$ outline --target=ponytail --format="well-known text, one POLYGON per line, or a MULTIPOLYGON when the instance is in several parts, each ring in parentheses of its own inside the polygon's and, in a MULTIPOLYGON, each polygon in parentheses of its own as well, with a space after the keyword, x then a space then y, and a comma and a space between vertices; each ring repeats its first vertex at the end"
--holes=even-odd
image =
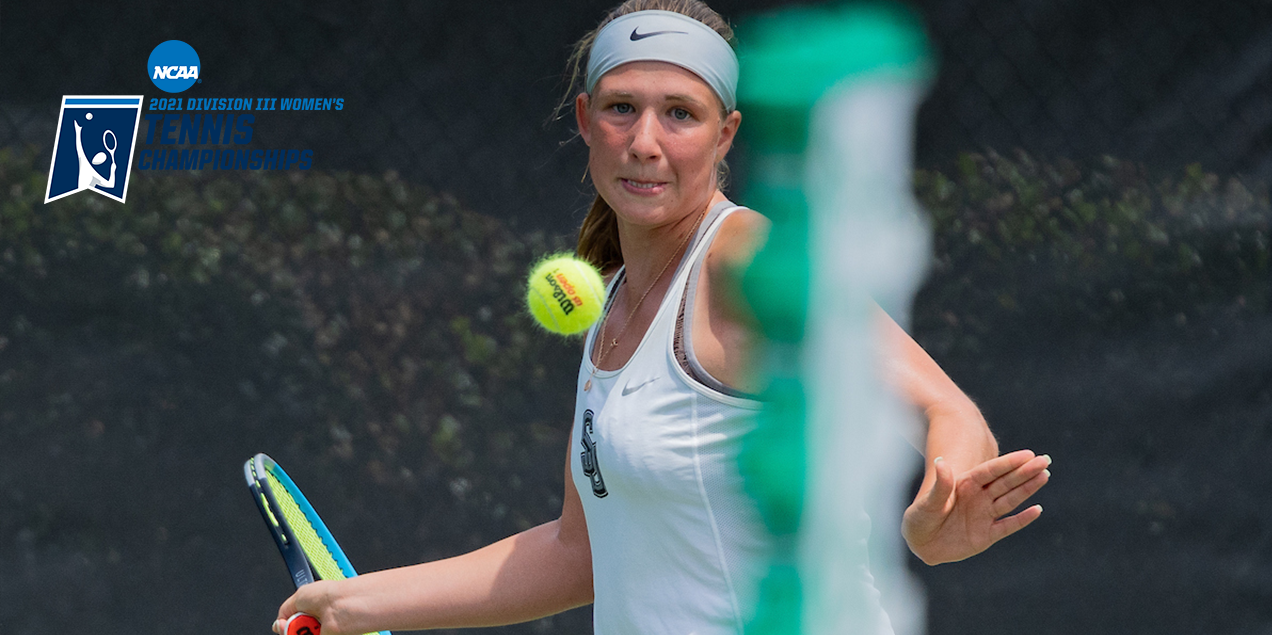
POLYGON ((580 228, 577 249, 578 256, 594 265, 602 274, 607 275, 617 270, 623 263, 620 245, 616 215, 614 211, 604 199, 598 194, 595 198, 580 228))

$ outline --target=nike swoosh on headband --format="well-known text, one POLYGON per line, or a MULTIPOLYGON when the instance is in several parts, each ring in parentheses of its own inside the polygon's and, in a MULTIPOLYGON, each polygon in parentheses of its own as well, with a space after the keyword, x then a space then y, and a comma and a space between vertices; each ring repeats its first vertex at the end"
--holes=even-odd
POLYGON ((664 34, 676 33, 681 34, 687 34, 686 32, 665 30, 666 31, 658 31, 641 34, 637 33, 639 27, 635 27, 630 36, 630 41, 638 41, 646 38, 664 34))

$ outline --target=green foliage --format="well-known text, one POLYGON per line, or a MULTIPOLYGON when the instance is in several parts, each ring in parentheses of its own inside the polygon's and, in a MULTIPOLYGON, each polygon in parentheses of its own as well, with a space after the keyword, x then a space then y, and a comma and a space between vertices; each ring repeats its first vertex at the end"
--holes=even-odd
POLYGON ((960 155, 951 173, 919 170, 915 179, 916 194, 934 219, 935 255, 933 272, 916 306, 916 327, 942 348, 975 352, 986 337, 1038 337, 1046 332, 1116 330, 1168 319, 1182 324, 1199 315, 1267 312, 1271 298, 1268 238, 1272 216, 1266 184, 1235 178, 1223 179, 1192 164, 1172 178, 1153 179, 1142 166, 1106 157, 1088 166, 1065 160, 1044 162, 1020 152, 1011 158, 992 153, 960 155))

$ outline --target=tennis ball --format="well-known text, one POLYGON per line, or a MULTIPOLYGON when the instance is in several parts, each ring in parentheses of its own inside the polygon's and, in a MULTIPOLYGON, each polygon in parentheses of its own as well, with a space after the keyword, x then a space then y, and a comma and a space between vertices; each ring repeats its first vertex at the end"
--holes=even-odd
POLYGON ((590 263, 568 254, 562 253, 549 256, 534 266, 528 280, 526 300, 530 313, 541 326, 551 332, 567 335, 585 332, 602 314, 604 299, 604 285, 601 275, 590 263))

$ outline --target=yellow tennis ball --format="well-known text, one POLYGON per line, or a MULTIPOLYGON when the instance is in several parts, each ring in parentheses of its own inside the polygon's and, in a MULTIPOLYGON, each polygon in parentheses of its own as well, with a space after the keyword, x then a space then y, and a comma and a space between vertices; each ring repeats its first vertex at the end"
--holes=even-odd
POLYGON ((601 316, 604 302, 604 285, 601 275, 590 263, 570 255, 562 253, 550 256, 540 262, 533 268, 528 280, 526 300, 530 313, 541 326, 547 330, 558 334, 571 335, 584 332, 601 316))

